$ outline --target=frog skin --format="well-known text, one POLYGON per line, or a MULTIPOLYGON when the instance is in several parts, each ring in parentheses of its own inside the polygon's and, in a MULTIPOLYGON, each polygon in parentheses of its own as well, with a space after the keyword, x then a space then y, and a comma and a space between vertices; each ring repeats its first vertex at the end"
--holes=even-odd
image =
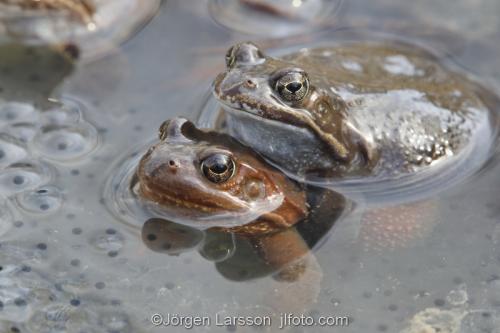
POLYGON ((43 12, 51 12, 68 13, 80 22, 85 23, 92 23, 92 17, 95 12, 95 6, 92 0, 39 0, 35 1, 31 0, 0 0, 0 5, 3 4, 10 7, 17 7, 23 10, 43 12))
POLYGON ((307 205, 303 189, 276 169, 270 166, 250 149, 243 146, 227 135, 198 130, 192 123, 181 118, 164 122, 160 129, 160 142, 149 149, 140 162, 137 173, 139 184, 139 192, 141 196, 163 207, 175 207, 186 218, 196 218, 196 214, 209 215, 234 213, 235 219, 259 207, 270 207, 273 211, 266 212, 252 223, 226 229, 230 232, 253 234, 258 233, 269 233, 290 226, 307 216, 307 205))
POLYGON ((231 47, 226 56, 226 71, 218 75, 214 82, 214 96, 224 107, 228 131, 239 140, 255 149, 273 163, 291 173, 308 176, 355 178, 368 175, 384 177, 410 173, 465 151, 479 134, 486 136, 491 129, 490 114, 485 96, 490 95, 487 91, 464 76, 449 70, 439 63, 436 57, 423 49, 400 43, 369 43, 353 42, 331 47, 310 48, 278 58, 267 56, 254 44, 247 42, 231 47))

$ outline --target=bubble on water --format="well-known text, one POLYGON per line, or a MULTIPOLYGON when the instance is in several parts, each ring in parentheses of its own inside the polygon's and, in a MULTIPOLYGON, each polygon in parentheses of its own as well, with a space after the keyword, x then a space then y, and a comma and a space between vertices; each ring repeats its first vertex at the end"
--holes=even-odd
POLYGON ((48 186, 43 186, 32 191, 23 192, 17 196, 17 202, 19 206, 27 211, 34 213, 52 213, 58 211, 61 207, 63 203, 64 199, 63 195, 60 189, 54 186, 50 186, 46 185, 48 186))
POLYGON ((4 134, 0 134, 0 168, 2 168, 19 161, 27 157, 28 155, 27 149, 23 147, 21 143, 13 137, 9 135, 4 134))
POLYGON ((448 294, 446 298, 447 302, 453 306, 461 306, 466 304, 469 298, 468 299, 468 294, 466 290, 466 286, 464 285, 460 285, 458 289, 454 290, 451 290, 448 294))
POLYGON ((10 196, 10 195, 26 191, 32 189, 34 189, 47 182, 50 177, 50 172, 45 166, 32 164, 33 163, 15 163, 5 169, 0 171, 0 195, 10 196))
POLYGON ((85 121, 80 123, 67 125, 50 125, 42 127, 40 131, 31 143, 32 149, 49 159, 61 162, 75 160, 91 152, 97 145, 98 141, 98 137, 96 129, 85 121))
POLYGON ((29 122, 34 123, 38 122, 38 113, 32 104, 19 102, 8 102, 0 101, 0 124, 8 124, 16 122, 29 122))
POLYGON ((124 243, 124 238, 122 234, 118 232, 111 234, 106 233, 104 230, 99 230, 90 237, 88 241, 91 245, 97 249, 107 253, 113 252, 117 252, 123 247, 124 243))

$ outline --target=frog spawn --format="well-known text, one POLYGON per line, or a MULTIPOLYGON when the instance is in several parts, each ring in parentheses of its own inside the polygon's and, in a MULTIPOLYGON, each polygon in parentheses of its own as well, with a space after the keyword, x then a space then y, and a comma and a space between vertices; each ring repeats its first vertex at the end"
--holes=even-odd
POLYGON ((23 256, 21 261, 27 264, 6 264, 0 272, 0 293, 1 305, 0 317, 2 324, 8 326, 13 333, 17 329, 23 332, 44 333, 63 332, 88 329, 89 332, 93 332, 95 327, 101 327, 110 332, 132 332, 132 326, 126 314, 117 307, 118 303, 98 297, 92 294, 92 287, 85 280, 77 286, 74 282, 82 280, 75 276, 67 277, 68 281, 72 281, 72 287, 59 277, 42 275, 36 268, 32 267, 27 263, 39 261, 44 261, 48 258, 41 257, 32 252, 31 258, 24 248, 17 248, 10 244, 4 244, 3 248, 8 252, 15 251, 13 255, 23 256))
POLYGON ((53 101, 53 108, 46 110, 37 109, 32 103, 0 101, 0 195, 14 200, 18 207, 27 212, 35 214, 56 212, 61 206, 64 200, 64 195, 60 189, 49 184, 53 178, 59 164, 76 161, 94 150, 98 142, 97 130, 82 118, 82 105, 72 100, 65 100, 61 103, 53 101))

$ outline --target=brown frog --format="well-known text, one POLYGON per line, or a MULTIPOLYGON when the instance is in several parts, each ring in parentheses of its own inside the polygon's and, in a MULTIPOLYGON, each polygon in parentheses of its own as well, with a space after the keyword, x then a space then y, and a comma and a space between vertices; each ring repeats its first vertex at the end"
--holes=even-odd
POLYGON ((267 56, 253 43, 241 43, 230 48, 226 55, 226 71, 218 75, 214 83, 214 95, 222 104, 226 112, 226 125, 230 133, 239 140, 255 149, 281 168, 294 174, 309 176, 354 178, 369 175, 381 178, 392 178, 396 175, 411 173, 423 167, 447 160, 466 152, 474 151, 483 157, 489 149, 488 138, 492 135, 490 93, 464 75, 452 71, 440 63, 434 55, 418 47, 400 43, 383 43, 352 42, 330 47, 307 48, 278 58, 267 56))
MULTIPOLYGON (((170 254, 177 254, 198 244, 205 243, 200 251, 205 258, 211 256, 209 248, 220 243, 227 242, 227 237, 215 235, 233 234, 238 244, 247 243, 260 260, 264 263, 265 269, 258 272, 249 272, 248 278, 271 274, 278 280, 286 283, 272 298, 271 303, 279 305, 280 309, 299 311, 307 304, 314 301, 318 293, 322 274, 319 265, 310 250, 322 236, 326 234, 345 207, 345 199, 340 195, 328 190, 311 191, 291 180, 278 170, 270 165, 252 150, 225 134, 197 129, 190 121, 180 118, 165 122, 160 129, 160 142, 152 146, 142 158, 136 172, 135 190, 141 198, 154 203, 171 220, 151 219, 144 225, 143 236, 149 248, 170 254), (171 232, 178 229, 172 222, 194 225, 205 230, 205 237, 196 236, 194 241, 187 239, 185 233, 171 232), (208 241, 207 235, 211 235, 212 241, 208 241)), ((237 254, 215 259, 218 270, 229 279, 237 280, 246 279, 235 273, 257 267, 246 263, 253 260, 248 257, 248 247, 238 246, 229 252, 237 254)))
POLYGON ((178 214, 188 219, 205 218, 209 216, 222 217, 229 214, 230 225, 226 229, 230 232, 251 234, 262 233, 271 233, 293 225, 305 217, 308 210, 304 190, 280 172, 266 163, 250 149, 243 146, 227 135, 198 130, 192 123, 182 118, 166 121, 161 127, 160 135, 161 142, 151 148, 143 157, 138 168, 139 191, 142 196, 164 207, 175 208, 178 214), (257 220, 250 223, 253 218, 252 211, 257 211, 257 220), (235 221, 243 217, 242 226, 235 221))

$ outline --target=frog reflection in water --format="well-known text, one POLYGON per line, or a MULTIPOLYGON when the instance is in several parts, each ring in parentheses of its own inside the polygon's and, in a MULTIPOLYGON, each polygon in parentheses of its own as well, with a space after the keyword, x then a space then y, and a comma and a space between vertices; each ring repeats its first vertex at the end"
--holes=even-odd
POLYGON ((231 271, 250 258, 237 254, 245 251, 243 243, 250 244, 247 248, 262 261, 258 272, 250 272, 248 278, 274 273, 278 280, 292 283, 302 280, 311 288, 304 288, 304 299, 315 298, 321 277, 319 266, 309 250, 330 228, 344 208, 345 201, 342 196, 328 190, 308 191, 265 162, 254 152, 225 134, 201 131, 185 119, 175 119, 163 123, 160 132, 160 142, 149 149, 142 158, 137 171, 137 192, 141 197, 153 202, 169 214, 171 220, 176 222, 195 221, 200 229, 205 229, 205 238, 195 232, 191 238, 184 233, 171 232, 179 228, 163 220, 153 219, 144 224, 143 233, 149 247, 169 253, 198 246, 203 238, 206 246, 209 238, 214 238, 213 244, 229 243, 227 256, 213 258, 205 245, 200 251, 207 258, 212 257, 221 273, 230 279, 246 279, 241 276, 237 277, 231 271), (230 249, 235 239, 236 249, 230 249))
POLYGON ((347 178, 370 174, 383 178, 415 171, 421 167, 457 155, 468 147, 481 135, 486 138, 491 130, 488 106, 490 94, 463 76, 447 70, 427 51, 406 44, 349 43, 342 46, 305 49, 279 58, 268 57, 253 43, 241 43, 230 48, 226 56, 227 69, 217 77, 214 83, 214 95, 225 107, 229 132, 239 140, 252 147, 280 167, 296 174, 347 178))

